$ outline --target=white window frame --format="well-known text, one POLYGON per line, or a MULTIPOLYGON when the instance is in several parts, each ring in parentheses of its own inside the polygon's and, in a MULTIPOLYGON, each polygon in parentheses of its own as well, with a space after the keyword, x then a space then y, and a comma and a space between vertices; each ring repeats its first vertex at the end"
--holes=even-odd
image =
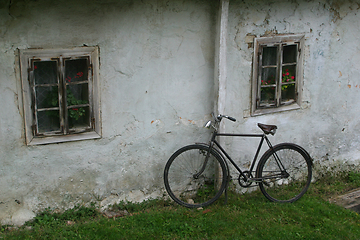
POLYGON ((101 138, 101 124, 100 101, 99 74, 99 51, 98 47, 76 47, 78 48, 62 49, 31 49, 19 50, 20 60, 20 74, 22 86, 23 107, 24 113, 25 132, 26 144, 29 145, 34 145, 56 143, 101 138), (34 129, 35 120, 34 115, 32 95, 33 90, 30 84, 31 63, 32 59, 38 59, 65 58, 78 58, 81 57, 88 57, 91 69, 91 73, 89 77, 89 90, 91 114, 91 130, 85 132, 65 134, 66 135, 48 135, 36 136, 34 129))
MULTIPOLYGON (((266 37, 259 37, 254 39, 254 56, 253 60, 252 83, 252 88, 251 111, 251 116, 254 116, 272 113, 298 109, 301 107, 302 84, 303 80, 303 52, 305 37, 305 35, 299 34, 293 35, 278 35, 266 37), (282 46, 287 45, 293 45, 298 44, 298 51, 296 69, 296 76, 295 93, 296 97, 295 101, 290 104, 286 104, 282 105, 277 101, 276 106, 266 107, 259 107, 260 95, 261 78, 260 73, 260 65, 259 61, 261 53, 263 47, 272 46, 278 45, 280 50, 282 53, 282 46)), ((281 77, 282 73, 280 71, 282 68, 281 64, 282 60, 278 59, 277 61, 279 74, 278 72, 277 84, 281 83, 281 77)), ((277 100, 279 99, 277 95, 277 100)))

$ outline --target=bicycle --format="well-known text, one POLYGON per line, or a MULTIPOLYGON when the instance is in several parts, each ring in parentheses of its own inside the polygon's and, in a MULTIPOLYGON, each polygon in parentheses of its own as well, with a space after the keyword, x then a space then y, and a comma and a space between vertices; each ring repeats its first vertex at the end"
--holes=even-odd
POLYGON ((258 127, 264 132, 261 134, 243 134, 219 133, 219 126, 222 119, 225 118, 235 122, 235 118, 223 115, 214 116, 214 121, 208 121, 204 127, 214 129, 209 144, 201 143, 197 143, 183 147, 178 150, 170 157, 165 166, 164 173, 164 182, 166 190, 171 198, 177 203, 185 207, 194 208, 205 207, 215 202, 222 194, 227 189, 228 183, 231 179, 229 165, 226 159, 235 167, 239 174, 238 181, 241 187, 247 188, 256 183, 265 197, 271 201, 276 202, 293 202, 299 199, 305 194, 309 187, 311 181, 312 171, 312 161, 310 155, 304 148, 292 143, 281 143, 273 146, 267 136, 275 134, 277 126, 258 123, 258 127), (250 167, 248 170, 242 171, 216 139, 216 137, 238 137, 259 138, 261 139, 250 167), (255 164, 265 140, 269 148, 262 156, 259 160, 255 172, 254 170, 255 164))

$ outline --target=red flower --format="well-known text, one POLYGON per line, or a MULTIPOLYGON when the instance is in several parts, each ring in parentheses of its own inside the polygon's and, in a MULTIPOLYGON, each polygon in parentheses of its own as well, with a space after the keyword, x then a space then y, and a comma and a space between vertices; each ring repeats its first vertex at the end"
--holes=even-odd
POLYGON ((296 78, 293 76, 291 76, 291 79, 294 80, 296 78))
POLYGON ((286 72, 286 75, 289 75, 289 72, 286 72))
POLYGON ((34 67, 35 71, 37 68, 36 64, 34 67))
POLYGON ((78 111, 78 108, 73 108, 74 111, 78 111))

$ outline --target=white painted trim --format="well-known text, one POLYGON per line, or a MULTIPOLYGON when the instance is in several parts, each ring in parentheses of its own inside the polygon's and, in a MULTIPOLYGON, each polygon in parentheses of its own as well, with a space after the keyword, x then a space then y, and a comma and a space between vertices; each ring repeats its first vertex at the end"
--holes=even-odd
POLYGON ((92 139, 101 138, 102 133, 101 122, 100 100, 99 65, 99 51, 98 47, 74 47, 76 48, 60 49, 29 49, 19 50, 21 82, 22 86, 23 107, 24 115, 25 131, 26 145, 32 145, 45 144, 92 139), (92 105, 93 113, 96 122, 94 131, 82 133, 66 135, 39 137, 35 137, 32 130, 33 114, 31 107, 31 91, 28 79, 28 61, 33 58, 48 59, 61 56, 59 55, 69 57, 77 57, 83 55, 90 56, 93 73, 91 84, 93 84, 91 88, 92 90, 91 95, 92 99, 90 103, 92 105))
POLYGON ((254 39, 254 44, 252 78, 252 83, 251 112, 251 116, 255 116, 287 111, 301 108, 302 95, 303 73, 303 62, 305 34, 289 34, 287 35, 276 35, 268 37, 259 37, 254 39), (296 42, 300 43, 301 52, 300 52, 297 64, 297 70, 296 68, 298 78, 297 83, 297 91, 298 95, 297 97, 297 101, 290 105, 281 106, 277 107, 265 108, 261 108, 257 109, 256 100, 258 93, 258 65, 259 67, 258 58, 258 54, 260 45, 274 44, 285 43, 289 44, 292 43, 296 43, 296 42))
POLYGON ((215 108, 215 112, 219 114, 225 114, 226 96, 227 67, 227 34, 228 20, 229 4, 229 0, 220 0, 219 10, 218 14, 217 25, 217 38, 216 42, 215 65, 215 72, 214 76, 215 80, 215 91, 216 97, 215 108))
POLYGON ((92 139, 97 139, 101 138, 101 135, 100 135, 95 132, 85 132, 87 133, 83 133, 68 135, 57 136, 41 137, 35 137, 27 144, 30 145, 39 145, 48 144, 65 142, 78 141, 92 139))

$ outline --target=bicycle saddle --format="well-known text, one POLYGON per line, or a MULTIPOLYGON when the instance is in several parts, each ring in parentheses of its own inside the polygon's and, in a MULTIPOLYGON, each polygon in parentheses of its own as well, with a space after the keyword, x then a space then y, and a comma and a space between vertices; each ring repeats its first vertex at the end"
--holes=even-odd
POLYGON ((258 127, 266 134, 269 134, 274 135, 276 131, 277 127, 276 125, 269 125, 258 123, 258 127))

